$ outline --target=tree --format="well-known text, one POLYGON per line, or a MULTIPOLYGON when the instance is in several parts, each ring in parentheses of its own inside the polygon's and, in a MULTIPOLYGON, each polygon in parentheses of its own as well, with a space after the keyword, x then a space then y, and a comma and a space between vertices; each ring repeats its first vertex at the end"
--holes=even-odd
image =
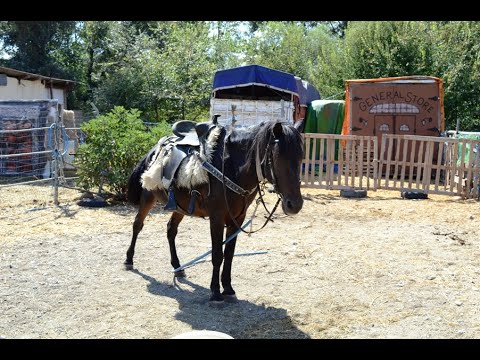
POLYGON ((72 43, 75 41, 72 35, 75 31, 76 22, 72 21, 3 21, 0 26, 0 39, 3 43, 3 51, 11 58, 3 61, 4 65, 24 71, 41 74, 41 75, 64 78, 68 78, 71 73, 69 70, 69 65, 77 60, 78 53, 72 52, 72 43))
POLYGON ((344 54, 343 40, 333 35, 324 27, 317 27, 311 31, 308 35, 307 41, 312 44, 318 47, 315 57, 311 60, 310 73, 309 78, 313 85, 320 91, 322 98, 343 99, 345 88, 345 80, 348 78, 346 60, 344 54))
POLYGON ((92 100, 92 95, 93 89, 97 87, 100 79, 98 75, 101 65, 109 61, 111 57, 111 50, 109 47, 110 34, 112 27, 112 23, 103 21, 88 21, 83 23, 81 34, 83 42, 84 65, 86 81, 88 88, 89 100, 92 100))
POLYGON ((429 24, 424 22, 379 21, 381 22, 350 22, 345 37, 345 45, 344 54, 346 58, 347 74, 351 78, 371 78, 410 75, 433 75, 433 60, 431 52, 431 44, 429 36, 429 24))
POLYGON ((212 61, 209 34, 209 24, 205 22, 198 22, 193 24, 189 23, 176 23, 173 25, 171 37, 166 44, 164 58, 168 67, 168 71, 166 75, 173 97, 176 101, 177 108, 182 119, 189 119, 196 120, 201 117, 206 119, 209 102, 212 80, 215 67, 212 61))
POLYGON ((341 38, 343 38, 345 34, 345 30, 346 30, 348 25, 348 21, 326 21, 322 22, 325 23, 329 28, 332 35, 335 35, 341 38))
POLYGON ((255 35, 249 41, 246 48, 246 63, 251 64, 257 64, 294 74, 306 79, 308 78, 309 70, 312 63, 310 59, 315 58, 314 50, 306 40, 306 34, 308 31, 302 24, 281 22, 265 22, 260 25, 255 35))
POLYGON ((143 91, 144 81, 142 64, 140 60, 149 49, 155 47, 154 41, 134 26, 129 26, 128 22, 92 22, 86 24, 83 34, 85 49, 88 55, 85 59, 88 69, 86 78, 91 92, 90 98, 98 107, 101 113, 109 111, 118 105, 127 108, 139 108, 150 120, 149 102, 145 98, 143 91))
POLYGON ((351 22, 346 32, 343 53, 345 68, 345 78, 370 78, 412 75, 426 75, 438 77, 444 79, 445 111, 446 128, 454 129, 457 118, 461 119, 463 130, 480 130, 480 107, 476 101, 480 95, 479 45, 480 37, 480 25, 476 22, 421 22, 415 21, 401 22, 395 21, 391 22, 384 21, 380 22, 351 22))
POLYGON ((243 59, 245 51, 245 46, 248 40, 248 35, 241 32, 242 23, 237 21, 214 21, 209 23, 210 30, 209 45, 211 56, 211 60, 214 64, 216 70, 225 69, 239 66, 243 63, 243 59))
POLYGON ((480 105, 478 101, 480 94, 480 23, 473 21, 458 21, 436 24, 435 31, 432 41, 436 70, 444 80, 445 94, 445 115, 447 128, 455 129, 457 119, 460 119, 461 130, 470 131, 480 131, 480 105))
POLYGON ((329 97, 342 98, 346 79, 371 78, 410 75, 429 75, 443 78, 445 87, 445 110, 447 127, 453 128, 458 117, 464 130, 480 129, 480 106, 476 100, 480 97, 480 23, 473 21, 452 22, 398 21, 349 22, 343 21, 294 21, 280 22, 258 21, 241 22, 221 21, 88 21, 84 22, 66 21, 1 21, 0 26, 0 40, 3 58, 0 64, 39 74, 76 80, 78 84, 67 102, 75 108, 88 108, 92 100, 104 114, 119 105, 129 108, 138 108, 146 119, 158 121, 185 118, 200 120, 207 119, 214 71, 249 64, 258 64, 295 74, 315 85, 324 98, 329 97))
POLYGON ((337 36, 332 34, 326 24, 315 22, 308 23, 304 22, 262 22, 258 27, 257 32, 249 39, 246 49, 246 62, 258 64, 294 74, 311 83, 320 91, 323 97, 338 94, 344 86, 343 69, 343 60, 341 56, 341 39, 337 36))
POLYGON ((112 27, 111 35, 112 47, 109 65, 102 73, 99 84, 95 91, 95 100, 102 111, 108 111, 116 105, 121 105, 127 108, 139 108, 147 119, 156 121, 165 120, 170 122, 182 118, 194 119, 207 118, 212 77, 215 67, 213 60, 214 48, 210 33, 210 24, 206 22, 160 22, 150 25, 151 33, 139 32, 134 28, 129 28, 122 22, 112 27))

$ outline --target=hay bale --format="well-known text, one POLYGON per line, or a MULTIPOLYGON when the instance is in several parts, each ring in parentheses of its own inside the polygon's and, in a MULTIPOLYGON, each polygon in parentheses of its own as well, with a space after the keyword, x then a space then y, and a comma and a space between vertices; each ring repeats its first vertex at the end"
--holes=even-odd
MULTIPOLYGON (((70 110, 63 110, 62 114, 62 118, 63 124, 67 129, 70 128, 74 128, 76 127, 75 120, 75 116, 74 111, 70 110)), ((76 136, 75 131, 69 130, 67 130, 68 135, 72 134, 72 136, 76 136)))
POLYGON ((74 141, 74 145, 72 146, 73 150, 68 152, 75 154, 78 149, 78 144, 79 138, 78 140, 77 130, 73 130, 72 128, 77 128, 76 123, 75 114, 73 110, 65 110, 65 108, 62 112, 62 121, 64 126, 67 130, 66 131, 69 138, 69 139, 74 141))

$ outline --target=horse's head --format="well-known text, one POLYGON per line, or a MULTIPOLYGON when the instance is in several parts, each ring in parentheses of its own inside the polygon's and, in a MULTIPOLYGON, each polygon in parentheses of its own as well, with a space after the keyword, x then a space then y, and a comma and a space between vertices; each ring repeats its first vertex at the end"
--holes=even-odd
POLYGON ((303 142, 301 134, 305 120, 301 120, 296 122, 294 126, 276 122, 271 128, 271 134, 266 156, 267 160, 266 178, 274 185, 275 191, 282 197, 282 208, 285 214, 290 215, 297 214, 301 209, 303 205, 303 199, 300 190, 300 169, 303 156, 303 142))

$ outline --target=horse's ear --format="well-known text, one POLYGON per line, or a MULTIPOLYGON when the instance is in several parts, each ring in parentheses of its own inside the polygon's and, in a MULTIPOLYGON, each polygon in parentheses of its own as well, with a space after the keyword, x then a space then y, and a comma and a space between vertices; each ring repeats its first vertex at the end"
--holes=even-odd
POLYGON ((294 123, 294 127, 300 132, 298 133, 303 133, 305 125, 305 119, 299 119, 294 123))
POLYGON ((283 127, 281 123, 282 122, 276 122, 273 128, 273 131, 274 137, 278 139, 281 136, 283 132, 283 127))

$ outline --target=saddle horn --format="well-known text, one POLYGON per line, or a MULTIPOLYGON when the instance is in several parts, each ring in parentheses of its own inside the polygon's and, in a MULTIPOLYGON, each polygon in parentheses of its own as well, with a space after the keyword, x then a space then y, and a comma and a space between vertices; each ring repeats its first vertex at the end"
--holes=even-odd
POLYGON ((214 114, 212 117, 212 123, 216 125, 218 125, 218 118, 222 115, 218 114, 214 114))

